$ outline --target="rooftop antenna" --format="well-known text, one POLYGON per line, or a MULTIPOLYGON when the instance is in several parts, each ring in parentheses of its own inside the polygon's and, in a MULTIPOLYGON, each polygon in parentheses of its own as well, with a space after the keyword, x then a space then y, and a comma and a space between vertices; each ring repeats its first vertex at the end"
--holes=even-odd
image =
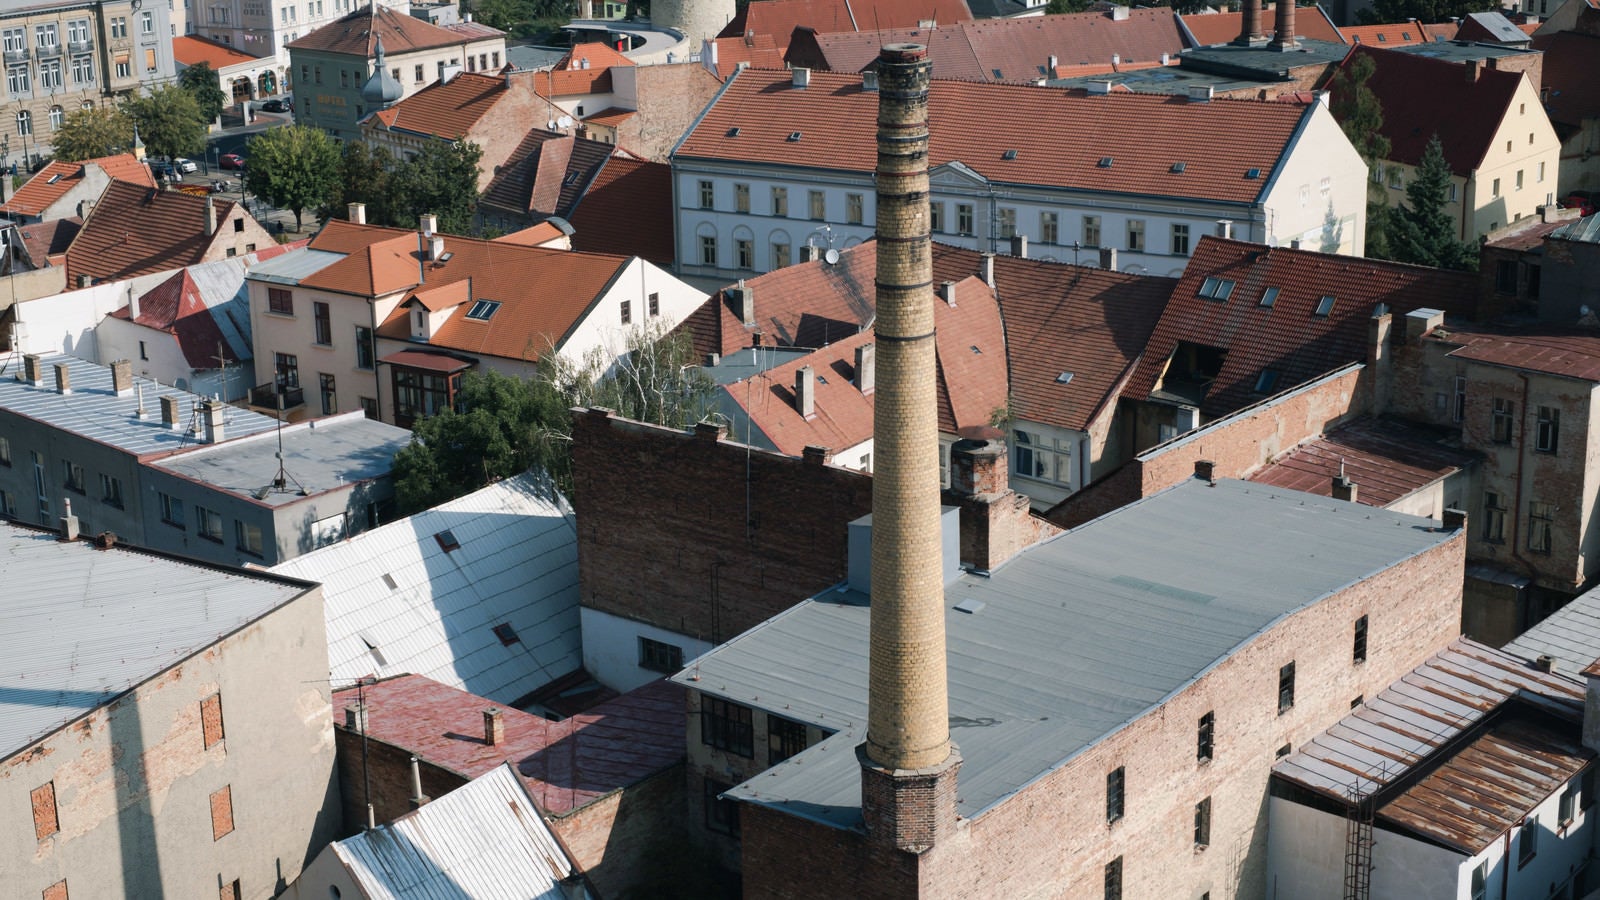
POLYGON ((229 391, 228 386, 230 375, 224 349, 224 342, 219 340, 217 344, 217 353, 214 358, 217 360, 220 380, 221 384, 221 397, 226 397, 229 391))
POLYGON ((282 494, 295 493, 301 496, 309 496, 309 490, 287 471, 284 464, 282 429, 284 418, 284 396, 281 390, 276 394, 277 416, 277 425, 276 429, 278 448, 275 454, 278 460, 277 471, 270 484, 263 486, 252 494, 257 501, 264 500, 270 495, 276 493, 282 494), (290 490, 288 485, 291 481, 294 485, 294 490, 290 490))

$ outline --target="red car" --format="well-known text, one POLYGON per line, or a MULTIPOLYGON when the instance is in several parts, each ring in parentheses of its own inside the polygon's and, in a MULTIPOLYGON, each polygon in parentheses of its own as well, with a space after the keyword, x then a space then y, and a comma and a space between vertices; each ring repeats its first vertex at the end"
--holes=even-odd
POLYGON ((221 156, 219 162, 221 168, 241 170, 245 168, 246 162, 246 158, 241 155, 233 153, 228 153, 221 156))

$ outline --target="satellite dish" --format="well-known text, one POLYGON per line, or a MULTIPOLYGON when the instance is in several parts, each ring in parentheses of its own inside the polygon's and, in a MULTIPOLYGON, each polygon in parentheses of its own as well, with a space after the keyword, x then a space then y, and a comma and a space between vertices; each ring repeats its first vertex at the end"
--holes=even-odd
POLYGON ((562 116, 557 121, 557 127, 564 128, 570 127, 573 123, 573 119, 568 116, 562 116))
POLYGON ((837 264, 841 256, 838 251, 830 247, 825 252, 823 257, 825 262, 829 265, 837 264))

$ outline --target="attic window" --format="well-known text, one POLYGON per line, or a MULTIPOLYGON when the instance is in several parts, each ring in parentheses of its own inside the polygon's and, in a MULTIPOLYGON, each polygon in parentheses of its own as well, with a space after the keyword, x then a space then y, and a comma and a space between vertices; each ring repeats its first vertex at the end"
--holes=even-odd
POLYGON ((481 321, 488 321, 501 306, 501 302, 489 300, 477 300, 467 314, 465 318, 481 321))
POLYGON ((367 635, 363 634, 360 636, 369 653, 380 666, 387 666, 387 661, 378 645, 373 642, 367 635))
POLYGON ((1015 160, 1018 156, 1018 151, 1014 149, 1008 149, 1003 152, 1002 156, 1003 160, 1015 160))
POLYGON ((997 68, 992 70, 994 78, 999 79, 1003 79, 1002 69, 997 68))
POLYGON ((1074 377, 1074 373, 1066 371, 1062 371, 1055 379, 1056 382, 1064 385, 1071 383, 1074 377))
POLYGON ((519 643, 520 639, 510 624, 506 623, 503 623, 493 626, 492 630, 494 634, 505 647, 515 643, 519 643))
POLYGON ((981 354, 982 352, 980 348, 976 345, 971 345, 971 352, 975 354, 981 354))
POLYGON ((1214 277, 1207 277, 1202 285, 1198 293, 1200 297, 1222 301, 1227 301, 1236 285, 1235 281, 1214 277))
POLYGON ((1112 167, 1114 161, 1113 157, 1108 156, 1100 158, 1097 164, 1097 167, 1102 168, 1108 168, 1112 167))
POLYGON ((726 135, 731 138, 740 136, 741 130, 739 127, 735 126, 728 129, 726 135))
POLYGON ((802 133, 799 131, 794 131, 789 134, 787 141, 792 142, 796 142, 800 141, 802 133))
POLYGON ((1386 43, 1387 41, 1386 34, 1381 32, 1377 34, 1379 43, 1386 43))
POLYGON ((381 576, 383 581, 389 589, 393 590, 397 589, 397 583, 391 573, 386 573, 381 576))
POLYGON ((1169 171, 1174 174, 1182 174, 1186 169, 1186 163, 1181 161, 1172 163, 1169 171))
POLYGON ((1259 302, 1259 306, 1269 308, 1274 305, 1280 289, 1276 287, 1267 287, 1264 291, 1259 302))
POLYGON ((47 181, 47 184, 52 185, 58 182, 63 177, 63 173, 56 173, 51 175, 47 181))
POLYGON ((1269 394, 1273 392, 1281 374, 1275 369, 1264 369, 1259 374, 1253 389, 1256 394, 1269 394))
POLYGON ((564 180, 564 185, 568 186, 572 186, 577 184, 582 173, 578 171, 574 171, 569 173, 564 180))
POLYGON ((1261 170, 1255 166, 1246 171, 1245 178, 1248 180, 1254 180, 1259 178, 1261 174, 1261 170))
POLYGON ((1320 317, 1326 317, 1331 314, 1336 299, 1331 295, 1325 295, 1319 300, 1313 315, 1320 317))
POLYGON ((440 547, 447 552, 459 549, 460 545, 458 541, 451 530, 447 529, 434 534, 434 536, 440 547))

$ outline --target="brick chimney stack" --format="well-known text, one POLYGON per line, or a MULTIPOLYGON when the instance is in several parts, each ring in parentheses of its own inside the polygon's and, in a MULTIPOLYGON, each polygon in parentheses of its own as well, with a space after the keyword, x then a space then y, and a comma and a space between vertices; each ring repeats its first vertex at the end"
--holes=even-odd
POLYGON ((1232 43, 1238 46, 1260 46, 1266 43, 1267 38, 1262 26, 1262 0, 1243 0, 1241 31, 1239 35, 1232 43))
POLYGON ((924 45, 888 44, 880 51, 876 181, 877 293, 872 552, 868 730, 860 749, 863 815, 872 838, 909 852, 923 852, 954 828, 956 772, 961 762, 949 735, 944 606, 928 166, 929 139, 927 109, 931 64, 924 45))
POLYGON ((1296 10, 1294 0, 1279 0, 1277 7, 1277 27, 1275 37, 1269 45, 1271 49, 1287 52, 1300 49, 1300 45, 1296 37, 1296 10))

